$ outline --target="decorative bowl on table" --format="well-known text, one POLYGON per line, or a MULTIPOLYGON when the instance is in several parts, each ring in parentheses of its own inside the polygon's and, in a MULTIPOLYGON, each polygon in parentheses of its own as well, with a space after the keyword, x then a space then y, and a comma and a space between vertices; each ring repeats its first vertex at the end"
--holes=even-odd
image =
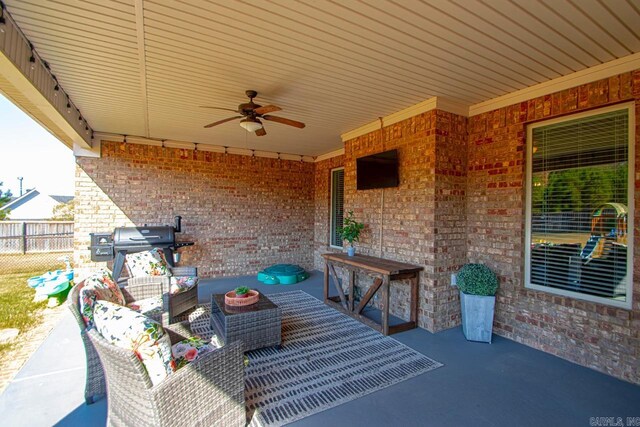
POLYGON ((258 302, 259 296, 259 292, 254 290, 250 290, 245 296, 240 297, 236 296, 236 291, 232 290, 225 294, 225 304, 229 306, 234 306, 234 307, 250 305, 258 302))

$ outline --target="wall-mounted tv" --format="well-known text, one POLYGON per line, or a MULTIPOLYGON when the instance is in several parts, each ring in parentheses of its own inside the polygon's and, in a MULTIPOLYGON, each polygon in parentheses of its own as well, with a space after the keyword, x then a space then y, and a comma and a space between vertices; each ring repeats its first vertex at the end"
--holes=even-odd
POLYGON ((364 157, 358 158, 356 162, 357 184, 357 189, 360 190, 395 187, 399 186, 398 161, 398 154, 397 150, 392 150, 364 157))

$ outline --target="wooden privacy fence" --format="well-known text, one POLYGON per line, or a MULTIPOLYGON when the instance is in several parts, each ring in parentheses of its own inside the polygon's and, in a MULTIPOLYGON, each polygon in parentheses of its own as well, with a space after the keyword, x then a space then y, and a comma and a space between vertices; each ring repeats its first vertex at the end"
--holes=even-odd
POLYGON ((591 222, 592 214, 590 210, 585 212, 558 212, 542 214, 532 214, 532 231, 535 232, 591 232, 591 222))
POLYGON ((60 252, 67 252, 73 250, 73 221, 0 221, 0 254, 19 253, 60 252))

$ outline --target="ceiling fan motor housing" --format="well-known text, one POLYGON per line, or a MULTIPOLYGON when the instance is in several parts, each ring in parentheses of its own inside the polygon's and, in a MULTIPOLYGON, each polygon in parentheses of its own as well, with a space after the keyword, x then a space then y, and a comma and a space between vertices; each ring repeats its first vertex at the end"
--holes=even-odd
POLYGON ((251 101, 252 102, 240 104, 238 107, 238 112, 243 115, 246 116, 253 115, 253 111, 257 108, 261 107, 261 105, 254 103, 251 101))
POLYGON ((245 116, 254 116, 253 110, 262 106, 253 102, 253 98, 257 97, 257 91, 253 90, 246 90, 245 93, 247 97, 251 100, 247 103, 240 104, 238 107, 238 112, 245 116))

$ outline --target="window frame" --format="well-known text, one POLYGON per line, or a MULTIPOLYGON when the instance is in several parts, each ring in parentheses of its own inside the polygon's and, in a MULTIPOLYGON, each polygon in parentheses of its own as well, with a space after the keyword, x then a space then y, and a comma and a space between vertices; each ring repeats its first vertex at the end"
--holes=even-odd
POLYGON ((635 102, 632 101, 551 119, 528 124, 526 128, 526 163, 525 186, 525 250, 524 277, 525 288, 571 298, 627 309, 631 309, 633 291, 634 229, 635 203, 634 197, 635 181, 635 145, 636 141, 635 122, 635 102), (629 214, 627 221, 627 266, 626 287, 626 299, 622 301, 568 290, 533 284, 530 279, 531 273, 532 203, 532 174, 533 154, 532 141, 533 129, 554 124, 626 109, 628 116, 628 172, 627 205, 629 214))
MULTIPOLYGON (((329 210, 329 247, 335 249, 343 249, 345 246, 337 246, 332 244, 332 238, 334 234, 333 224, 334 222, 334 196, 333 192, 334 190, 334 174, 336 171, 343 170, 343 198, 344 196, 344 167, 338 167, 330 169, 330 178, 329 199, 330 203, 329 210)), ((343 201, 343 218, 344 216, 344 199, 343 201)))

